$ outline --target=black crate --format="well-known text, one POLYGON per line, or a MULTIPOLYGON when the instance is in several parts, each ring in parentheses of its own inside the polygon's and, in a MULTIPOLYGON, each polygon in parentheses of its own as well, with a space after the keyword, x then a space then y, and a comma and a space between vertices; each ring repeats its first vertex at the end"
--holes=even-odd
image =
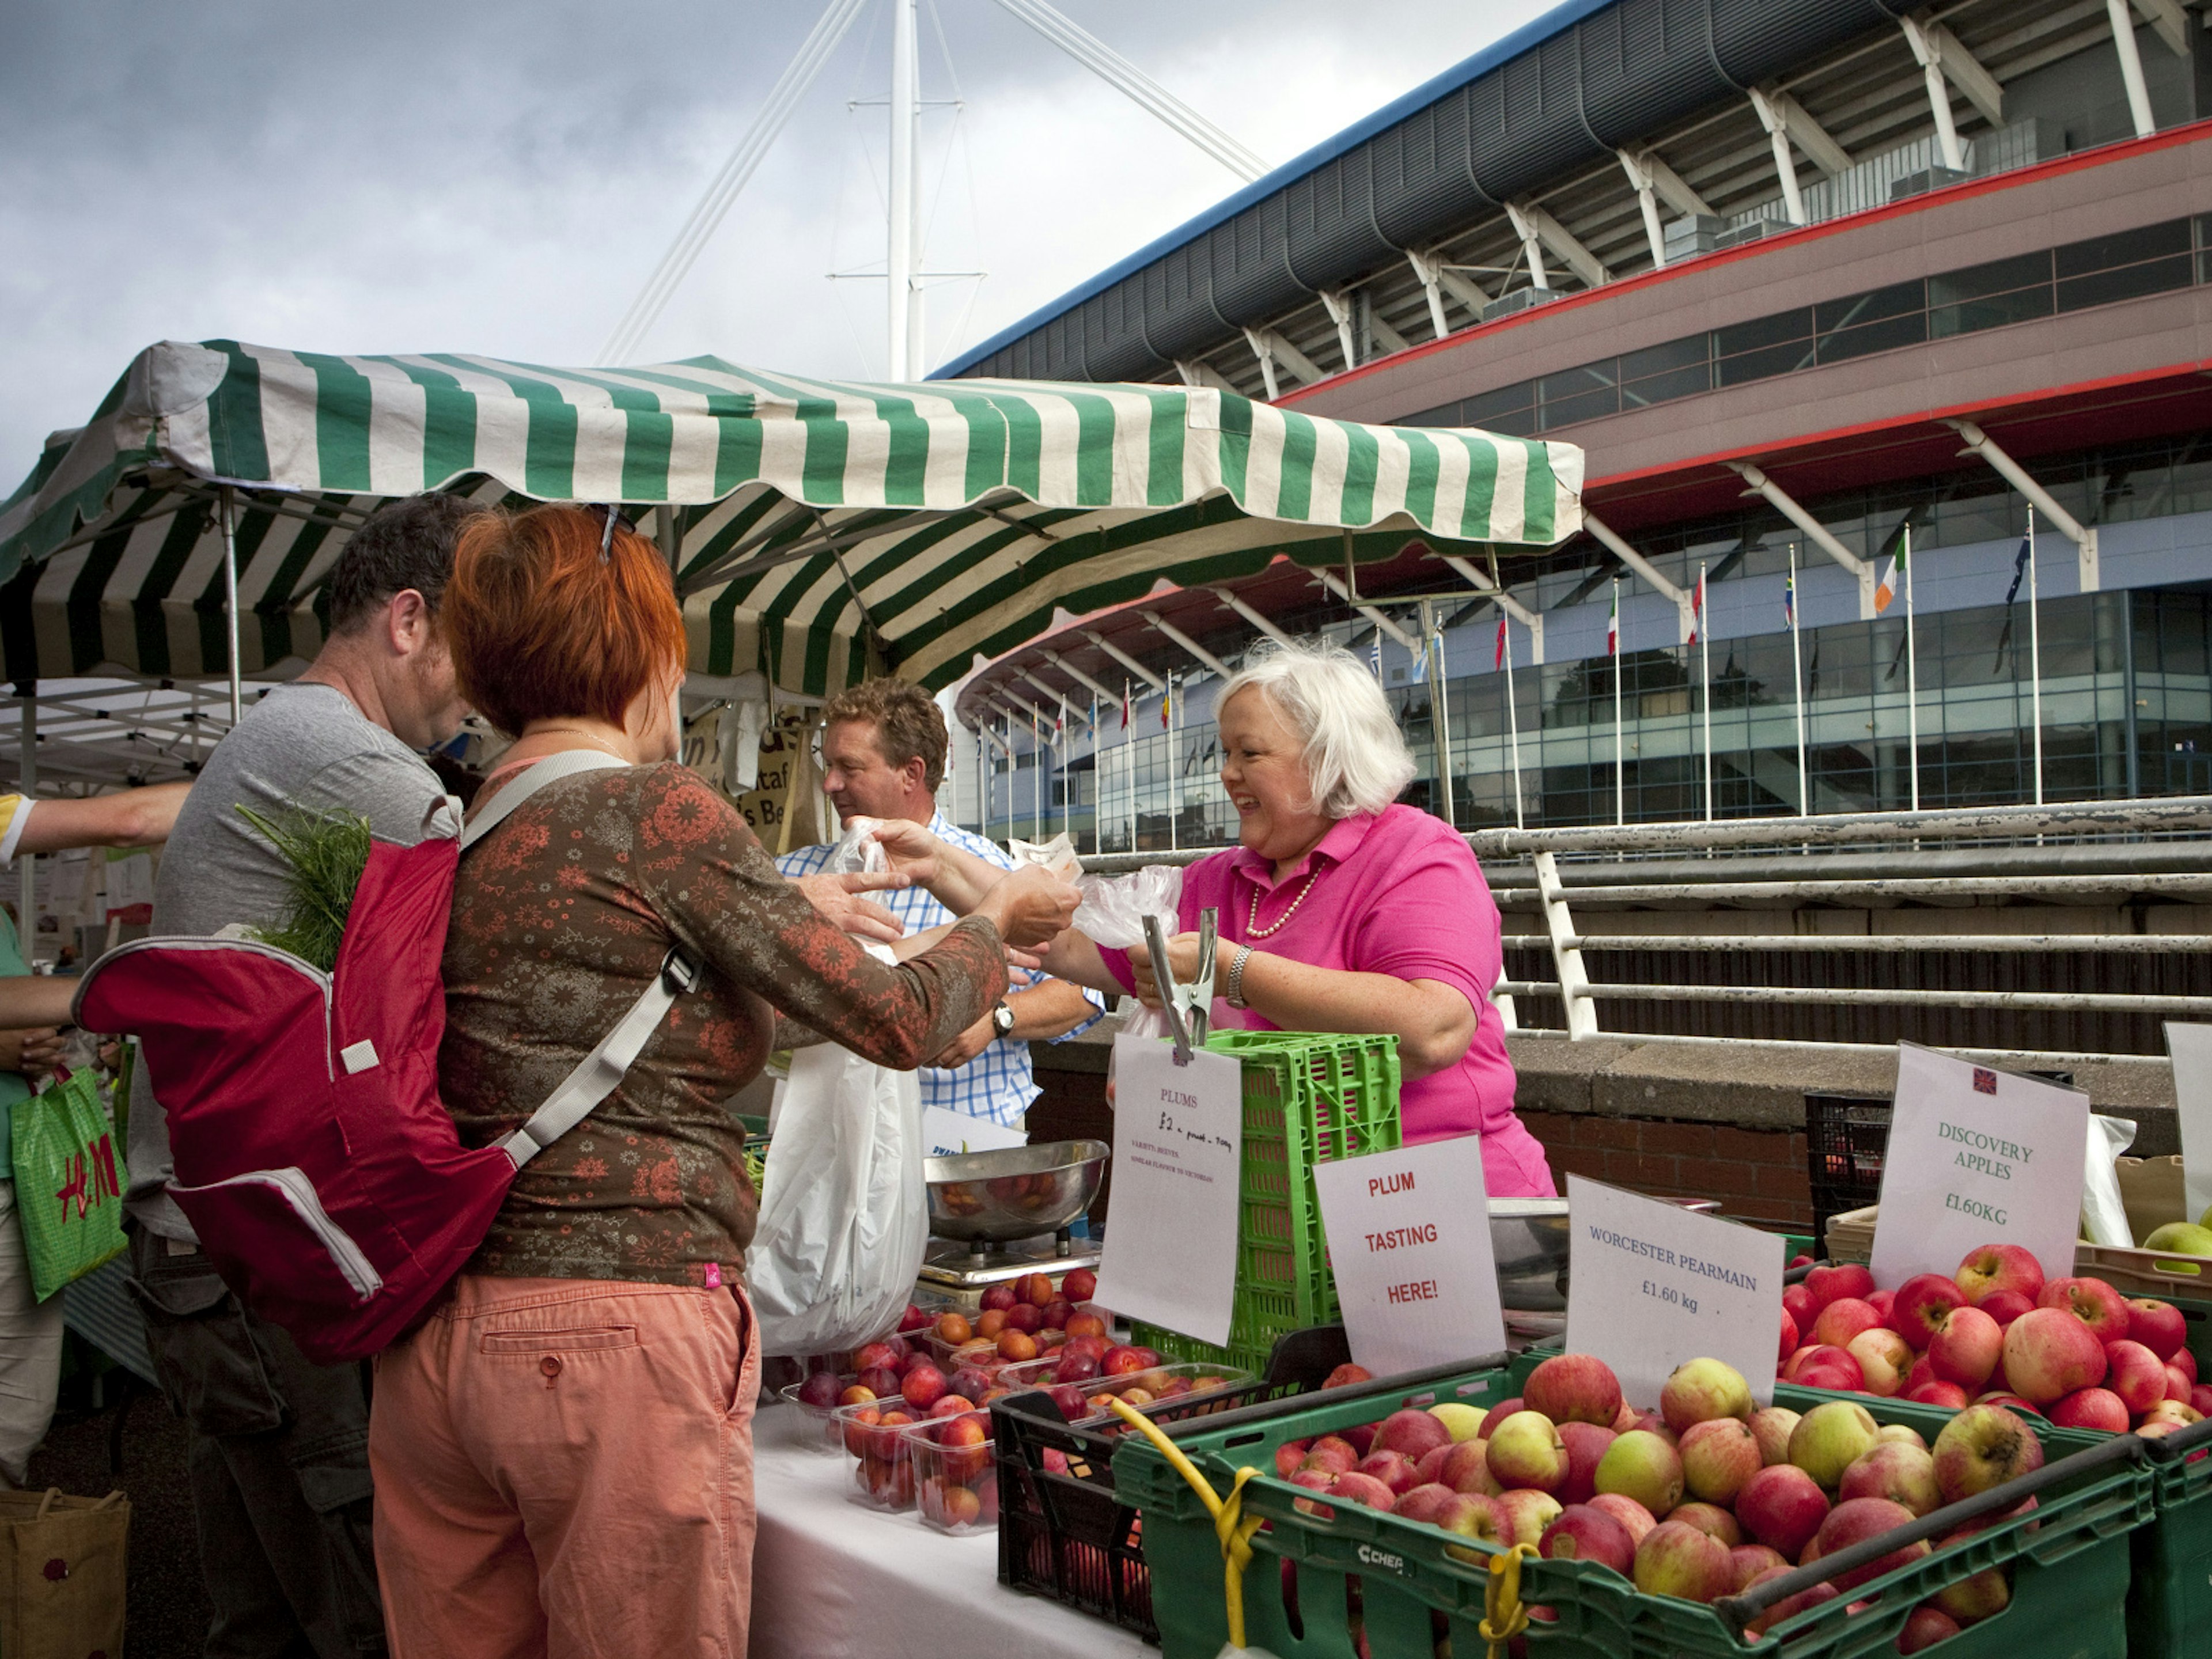
MULTIPOLYGON (((1124 1431, 1070 1427, 1045 1394, 1030 1392, 997 1401, 991 1407, 999 1495, 999 1579, 1012 1589, 1044 1596, 1140 1634, 1147 1642, 1158 1642, 1138 1511, 1116 1499, 1111 1462, 1124 1431), (1066 1458, 1066 1474, 1045 1467, 1048 1449, 1066 1458)), ((1288 1334, 1276 1343, 1265 1376, 1242 1387, 1142 1407, 1143 1413, 1174 1436, 1176 1423, 1205 1421, 1225 1411, 1312 1391, 1350 1355, 1341 1325, 1288 1334)))

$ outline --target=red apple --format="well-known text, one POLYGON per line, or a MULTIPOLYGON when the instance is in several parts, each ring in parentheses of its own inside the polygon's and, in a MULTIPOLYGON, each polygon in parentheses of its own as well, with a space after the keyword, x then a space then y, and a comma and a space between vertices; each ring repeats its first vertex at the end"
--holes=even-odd
POLYGON ((2193 1352, 2185 1346, 2168 1356, 2166 1361, 2168 1364, 2182 1370, 2193 1385, 2203 1380, 2199 1375, 2197 1363, 2193 1352))
POLYGON ((1444 1479, 1443 1471, 1448 1462, 1453 1443, 1447 1442, 1429 1450, 1415 1461, 1414 1467, 1418 1484, 1439 1483, 1450 1489, 1450 1483, 1444 1479))
POLYGON ((1826 1401, 1808 1411, 1790 1435, 1790 1462, 1809 1475, 1826 1490, 1835 1490, 1848 1467, 1877 1443, 1878 1426, 1864 1407, 1853 1401, 1826 1401))
POLYGON ((1526 1402, 1522 1396, 1513 1396, 1500 1401, 1488 1408, 1486 1421, 1498 1421, 1525 1407, 1526 1402))
POLYGON ((1717 1504, 1693 1501, 1680 1505, 1669 1514, 1668 1520, 1693 1526, 1732 1549, 1746 1541, 1741 1526, 1729 1510, 1717 1504))
POLYGON ((1378 1480, 1396 1496, 1403 1496, 1418 1484, 1413 1466, 1401 1453, 1384 1449, 1372 1452, 1358 1465, 1356 1473, 1378 1480))
POLYGON ((1810 1336, 1814 1343, 1844 1347, 1862 1331, 1880 1327, 1884 1323, 1881 1315, 1871 1304, 1860 1297, 1843 1297, 1825 1304, 1816 1316, 1810 1336))
POLYGON ((1731 1567, 1735 1578, 1735 1591, 1739 1594, 1759 1576, 1778 1566, 1787 1569, 1789 1563, 1776 1551, 1763 1544, 1747 1543, 1734 1547, 1730 1552, 1731 1567))
POLYGON ((1674 1445, 1648 1431, 1638 1429, 1618 1436, 1601 1457, 1593 1482, 1598 1493, 1618 1493, 1635 1499, 1656 1518, 1662 1518, 1682 1500, 1684 1479, 1680 1456, 1674 1445))
POLYGON ((2129 1338, 2131 1316, 2125 1300, 2114 1287, 2100 1279, 2085 1277, 2069 1277, 2050 1281, 2038 1297, 2038 1308, 2068 1308, 2087 1325, 2101 1346, 2129 1338))
POLYGON ((1970 1390, 1980 1388, 1993 1374, 2003 1349, 2004 1332, 1984 1308, 1964 1307, 1950 1311, 1931 1339, 1927 1355, 1936 1379, 1970 1390))
POLYGON ((1453 1502, 1439 1514, 1434 1523, 1449 1531, 1509 1547, 1511 1540, 1507 1535, 1512 1522, 1488 1496, 1456 1492, 1453 1502))
POLYGON ((1998 1291, 2012 1291, 2033 1301, 2040 1294, 2045 1281, 2042 1267, 2033 1254, 2021 1245, 1994 1243, 1978 1247, 1964 1256, 1954 1277, 1970 1304, 1978 1305, 1987 1294, 1998 1291))
POLYGON ((1749 1425, 1760 1451, 1763 1466, 1770 1466, 1787 1462, 1789 1437, 1800 1419, 1800 1413, 1784 1407, 1771 1406, 1755 1412, 1749 1425))
POLYGON ((2129 1338, 2144 1346, 2163 1362, 2185 1346, 2188 1323, 2180 1309, 2169 1303, 2148 1297, 2130 1299, 2125 1303, 2129 1311, 2129 1338))
POLYGON ((1488 1437, 1486 1458, 1492 1474, 1508 1490, 1526 1489, 1554 1493, 1564 1482, 1568 1470, 1568 1451, 1551 1419, 1538 1412, 1523 1409, 1497 1423, 1488 1437))
POLYGON ((1810 1270, 1802 1284, 1816 1310, 1843 1298, 1863 1299, 1876 1288, 1869 1268, 1859 1264, 1819 1266, 1810 1270))
POLYGON ((1946 1613, 1934 1606, 1924 1604, 1913 1609, 1895 1642, 1896 1651, 1901 1655, 1914 1655, 1960 1632, 1961 1626, 1946 1613))
POLYGON ((1096 1294, 1097 1275, 1091 1270, 1079 1267, 1066 1274, 1060 1286, 1060 1292, 1072 1302, 1081 1303, 1089 1301, 1096 1294))
POLYGON ((1668 1427, 1679 1436, 1696 1423, 1727 1417, 1747 1420, 1755 1407, 1746 1378, 1731 1366, 1717 1358, 1699 1358, 1683 1363, 1670 1374, 1662 1390, 1662 1413, 1668 1427))
POLYGON ((2129 1408, 2118 1394, 2102 1387, 2091 1387, 2072 1392, 2053 1403, 2049 1419, 2058 1426, 2101 1431, 2114 1433, 2125 1432, 2131 1420, 2129 1408))
MULTIPOLYGON (((1745 1627, 1747 1636, 1754 1640, 1789 1619, 1825 1601, 1837 1598, 1838 1593, 1832 1583, 1820 1583, 1775 1603, 1745 1627)), ((1786 1566, 1770 1569, 1755 1578, 1746 1589, 1752 1589, 1796 1568, 1786 1566)))
POLYGON ((1934 1380, 1910 1391, 1906 1397, 1911 1402, 1931 1405, 1954 1409, 1965 1407, 1970 1400, 1965 1389, 1955 1383, 1934 1380))
POLYGON ((1612 1516, 1627 1529, 1633 1543, 1639 1544, 1644 1537, 1658 1524, 1650 1511, 1635 1499, 1624 1494, 1601 1492, 1590 1499, 1589 1506, 1612 1516))
POLYGON ((2130 1339, 2112 1342, 2106 1349, 2108 1365, 2104 1386, 2118 1396, 2130 1413, 2141 1415, 2166 1395, 2167 1377, 2166 1365, 2150 1348, 2130 1339))
POLYGON ((1729 1504, 1764 1462, 1759 1442, 1751 1427, 1734 1418, 1722 1418, 1695 1424, 1684 1431, 1679 1452, 1686 1490, 1693 1498, 1710 1504, 1729 1504))
POLYGON ((1339 1431, 1339 1435, 1351 1445, 1363 1457, 1371 1449, 1377 1426, 1375 1423, 1369 1423, 1347 1426, 1339 1431))
POLYGON ((1799 1328, 1794 1318, 1786 1307, 1780 1310, 1778 1346, 1778 1364, 1788 1358, 1798 1345, 1799 1328))
POLYGON ((1883 1326, 1863 1331, 1850 1340, 1847 1350, 1861 1367, 1864 1390, 1878 1396, 1892 1397, 1902 1391, 1905 1373, 1913 1360, 1911 1347, 1903 1336, 1883 1326))
POLYGON ((1302 1467, 1332 1475, 1351 1472, 1358 1467, 1359 1455, 1349 1443, 1339 1436, 1328 1435, 1316 1439, 1307 1451, 1302 1467))
POLYGON ((1800 1349, 1784 1370, 1782 1380, 1799 1383, 1808 1370, 1821 1367, 1841 1370, 1850 1380, 1838 1386, 1851 1389, 1858 1389, 1863 1382, 1863 1375, 1855 1357, 1845 1348, 1827 1345, 1814 1345, 1800 1349))
POLYGON ((2003 1407, 1975 1403, 1962 1409, 1942 1429, 1933 1450, 1937 1483, 1947 1503, 1956 1503, 2042 1467, 2045 1455, 2034 1431, 2025 1419, 2003 1407))
POLYGON ((1597 1466, 1617 1436, 1613 1430, 1584 1421, 1570 1420, 1556 1425, 1561 1440, 1567 1449, 1568 1464, 1566 1474, 1555 1493, 1565 1506, 1587 1504, 1595 1492, 1595 1478, 1597 1466))
POLYGON ((2212 1386, 2198 1384, 2192 1386, 2188 1404, 2202 1415, 2212 1414, 2212 1386))
POLYGON ((2007 1327, 2021 1314, 2032 1310, 2035 1304, 2027 1295, 2008 1290, 1999 1290, 1989 1293, 1977 1305, 2002 1328, 2007 1327))
POLYGON ((1638 1591, 1647 1594, 1665 1595, 1707 1604, 1730 1592, 1733 1585, 1732 1565, 1728 1547, 1686 1522, 1663 1521, 1638 1545, 1633 1563, 1633 1579, 1638 1591))
POLYGON ((1323 1382, 1322 1388, 1326 1389, 1349 1386, 1372 1380, 1372 1374, 1364 1368, 1353 1364, 1347 1363, 1335 1367, 1323 1382))
POLYGON ((1410 1521, 1434 1524, 1445 1508, 1460 1496, 1447 1486, 1436 1484, 1417 1484, 1397 1498, 1391 1512, 1410 1521))
MULTIPOLYGON (((1911 1522, 1917 1516, 1903 1505, 1881 1498, 1857 1498, 1839 1502, 1822 1522, 1812 1546, 1822 1558, 1911 1522)), ((1929 1543, 1921 1539, 1888 1553, 1871 1562, 1831 1579, 1839 1591, 1850 1589, 1932 1553, 1929 1543)))
POLYGON ((1748 1480, 1737 1497, 1735 1513, 1753 1538, 1794 1560, 1815 1534, 1830 1510, 1829 1498, 1808 1474, 1790 1463, 1765 1467, 1748 1480))
POLYGON ((1876 1290, 1863 1298, 1880 1315, 1884 1324, 1893 1328, 1894 1307, 1896 1292, 1889 1290, 1876 1290))
POLYGON ((1623 1402, 1620 1382, 1609 1367, 1592 1355, 1561 1354, 1542 1360, 1530 1373, 1524 1386, 1525 1407, 1542 1413, 1558 1425, 1573 1420, 1610 1428, 1623 1402))
POLYGON ((1899 1441, 1880 1443, 1847 1468, 1838 1486, 1839 1501, 1879 1497, 1905 1507, 1917 1518, 1931 1512, 1943 1503, 1936 1477, 1933 1454, 1923 1446, 1899 1441))
POLYGON ((1798 1376, 1797 1387, 1829 1392, 1864 1392, 1864 1378, 1855 1364, 1849 1368, 1830 1363, 1808 1366, 1798 1376))
POLYGON ((1802 1283, 1787 1285, 1783 1291, 1782 1300, 1784 1310, 1788 1312, 1802 1333, 1809 1329, 1818 1310, 1811 1293, 1802 1283))
POLYGON ((1915 1359, 1904 1382, 1904 1392, 1909 1395, 1911 1390, 1929 1382, 1937 1381, 1932 1361, 1923 1351, 1915 1359))
POLYGON ((1966 1305, 1965 1294, 1954 1280, 1941 1274, 1923 1273, 1908 1279, 1896 1291, 1892 1319, 1893 1327, 1917 1350, 1925 1350, 1952 1310, 1966 1305))
POLYGON ((1501 1543, 1539 1545, 1543 1532, 1559 1517, 1564 1509, 1552 1495, 1532 1489, 1518 1489, 1504 1492, 1492 1500, 1509 1531, 1500 1540, 1501 1543))
POLYGON ((1395 1495, 1389 1486, 1381 1480, 1364 1473, 1354 1471, 1337 1475, 1326 1490, 1328 1496, 1361 1504, 1370 1508, 1388 1511, 1395 1506, 1395 1495))
POLYGON ((2108 1369, 2105 1350, 2089 1324, 2067 1307, 2043 1307, 2020 1316, 2004 1333, 2003 1353, 2004 1372, 2014 1390, 2037 1405, 2048 1404, 2075 1390, 2100 1384, 2108 1369))
POLYGON ((1452 1443, 1449 1429, 1438 1419, 1425 1410, 1404 1409, 1391 1413, 1378 1425, 1372 1449, 1396 1451, 1414 1461, 1437 1447, 1452 1443))
POLYGON ((1277 1448, 1273 1455, 1273 1463, 1278 1477, 1288 1480, 1301 1468, 1312 1442, 1306 1439, 1296 1439, 1285 1443, 1277 1448))
POLYGON ((1547 1559, 1593 1561, 1626 1576, 1632 1572, 1638 1542, 1618 1518, 1589 1504, 1568 1504, 1540 1535, 1538 1552, 1547 1559))
POLYGON ((1463 1494, 1494 1496, 1505 1490, 1490 1473, 1487 1465, 1487 1442, 1480 1439, 1456 1443, 1446 1448, 1440 1480, 1463 1494))

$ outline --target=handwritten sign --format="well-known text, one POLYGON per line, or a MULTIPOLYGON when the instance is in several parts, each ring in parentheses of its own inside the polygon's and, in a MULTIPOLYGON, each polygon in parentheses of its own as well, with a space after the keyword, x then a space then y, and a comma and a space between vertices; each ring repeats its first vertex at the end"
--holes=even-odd
POLYGON ((2008 1242, 2030 1249, 2051 1279, 2072 1273, 2079 1229, 2089 1122, 2089 1097, 2080 1091, 1999 1070, 1911 1043, 1900 1042, 1898 1081, 1883 1172, 1871 1267, 1877 1285, 1893 1289, 1917 1273, 1954 1273, 1963 1256, 1980 1244, 2008 1242))
POLYGON ((1199 1051, 1183 1066, 1174 1064, 1172 1045, 1158 1039, 1125 1033, 1115 1039, 1116 1098, 1112 1211, 1104 1241, 1095 1299, 1120 1314, 1218 1345, 1229 1338, 1237 1274, 1243 1112, 1241 1066, 1231 1056, 1199 1051))
POLYGON ((943 1157, 1027 1146, 1027 1133, 984 1119, 939 1107, 926 1107, 923 1113, 923 1133, 932 1157, 943 1157))
POLYGON ((1486 1189, 1479 1135, 1469 1135, 1392 1152, 1322 1163, 1314 1171, 1332 1263, 1352 1358, 1378 1376, 1493 1353, 1504 1346, 1504 1325, 1485 1200, 1486 1189))
POLYGON ((1612 1367, 1630 1401, 1654 1408, 1667 1377, 1681 1364, 1697 1358, 1719 1358, 1743 1374, 1759 1403, 1771 1402, 1786 1248, 1781 1237, 1570 1174, 1571 1273, 1565 1350, 1594 1355, 1612 1367))
POLYGON ((2184 1170, 2186 1219, 2200 1223, 2208 1209, 2212 1209, 2212 1025, 2167 1022, 2165 1026, 2174 1082, 2184 1170))

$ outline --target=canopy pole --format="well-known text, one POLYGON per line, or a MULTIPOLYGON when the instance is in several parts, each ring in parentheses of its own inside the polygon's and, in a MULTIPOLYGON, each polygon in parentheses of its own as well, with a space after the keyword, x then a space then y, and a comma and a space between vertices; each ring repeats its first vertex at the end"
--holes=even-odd
POLYGON ((220 510, 224 547, 225 601, 228 657, 230 723, 234 727, 241 718, 242 696, 238 604, 238 578, 235 543, 234 491, 228 483, 221 488, 220 510))
MULTIPOLYGON (((20 726, 20 791, 27 801, 35 798, 37 778, 36 744, 38 739, 37 684, 34 680, 23 683, 20 726)), ((27 966, 34 963, 37 931, 35 887, 35 859, 27 853, 17 858, 19 939, 22 957, 27 966)))

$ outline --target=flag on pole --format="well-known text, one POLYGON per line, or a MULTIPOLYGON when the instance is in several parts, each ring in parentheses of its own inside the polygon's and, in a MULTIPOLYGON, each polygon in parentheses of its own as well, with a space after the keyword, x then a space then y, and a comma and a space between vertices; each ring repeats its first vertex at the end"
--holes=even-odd
POLYGON ((1504 667, 1509 650, 1507 615, 1501 610, 1498 618, 1493 659, 1493 669, 1498 672, 1504 667))
POLYGON ((1121 728, 1126 733, 1129 728, 1131 717, 1132 690, 1131 683, 1125 678, 1125 688, 1121 713, 1121 728))
POLYGON ((1607 651, 1609 657, 1619 655, 1619 621, 1617 585, 1612 600, 1608 620, 1607 643, 1607 651))
POLYGON ((1371 671, 1377 681, 1381 680, 1382 673, 1382 660, 1381 645, 1381 633, 1378 628, 1370 647, 1370 664, 1371 671))
POLYGON ((1898 550, 1893 554, 1887 567, 1879 578, 1875 594, 1875 606, 1878 615, 1885 611, 1902 590, 1904 572, 1906 557, 1904 544, 1900 543, 1898 550))
POLYGON ((1794 574, 1786 577, 1783 604, 1785 627, 1794 629, 1796 625, 1794 601, 1794 574))
POLYGON ((1164 731, 1169 729, 1170 725, 1170 708, 1173 694, 1173 683, 1171 678, 1163 690, 1160 713, 1161 725, 1164 731))
POLYGON ((1066 716, 1066 708, 1064 696, 1060 700, 1053 729, 1053 741, 1056 747, 1064 741, 1066 716))
POLYGON ((2009 606, 2015 602, 2026 574, 2031 556, 2031 544, 2027 538, 2023 537, 2015 555, 2014 572, 2004 603, 2009 606))
POLYGON ((1705 624, 1705 578, 1702 567, 1692 597, 1690 635, 1686 643, 1694 645, 1699 641, 1705 624))

